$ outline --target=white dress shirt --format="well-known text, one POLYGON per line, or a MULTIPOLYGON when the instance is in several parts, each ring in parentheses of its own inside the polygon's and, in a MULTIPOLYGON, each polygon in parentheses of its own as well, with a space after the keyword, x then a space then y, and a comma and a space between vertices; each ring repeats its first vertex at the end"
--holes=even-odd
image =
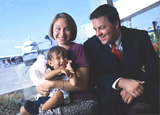
MULTIPOLYGON (((118 38, 115 42, 116 46, 115 45, 115 49, 118 49, 122 54, 123 52, 123 50, 121 38, 121 33, 120 31, 120 36, 118 38)), ((116 85, 118 82, 122 77, 118 78, 112 85, 112 88, 116 90, 120 89, 116 87, 116 85)), ((112 44, 110 44, 109 45, 112 49, 112 44)))

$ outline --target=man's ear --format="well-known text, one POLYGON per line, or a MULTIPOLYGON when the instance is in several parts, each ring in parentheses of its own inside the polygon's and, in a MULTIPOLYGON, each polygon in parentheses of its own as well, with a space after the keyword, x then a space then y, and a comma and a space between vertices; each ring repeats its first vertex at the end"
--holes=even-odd
POLYGON ((119 29, 119 21, 117 20, 116 19, 115 24, 116 29, 119 29))

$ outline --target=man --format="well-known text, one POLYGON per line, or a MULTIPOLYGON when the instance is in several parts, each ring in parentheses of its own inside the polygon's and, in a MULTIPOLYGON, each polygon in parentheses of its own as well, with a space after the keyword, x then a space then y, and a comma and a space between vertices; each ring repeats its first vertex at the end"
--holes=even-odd
POLYGON ((90 18, 92 22, 96 35, 91 38, 84 43, 86 49, 88 54, 88 58, 90 62, 91 72, 92 70, 91 76, 94 77, 94 81, 96 81, 98 92, 98 96, 100 107, 102 114, 107 115, 118 114, 126 114, 128 109, 134 104, 138 102, 151 104, 157 107, 158 103, 158 84, 159 62, 159 58, 153 47, 151 43, 147 32, 141 30, 131 29, 124 27, 120 26, 120 22, 119 15, 116 8, 106 4, 101 6, 100 6, 91 13, 90 18))

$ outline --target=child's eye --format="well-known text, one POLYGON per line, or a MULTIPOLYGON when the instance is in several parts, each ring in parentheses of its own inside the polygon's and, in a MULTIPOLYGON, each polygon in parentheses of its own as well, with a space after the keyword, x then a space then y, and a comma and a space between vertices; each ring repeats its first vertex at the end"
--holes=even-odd
POLYGON ((59 60, 60 58, 61 57, 56 57, 56 60, 59 60))
POLYGON ((64 54, 63 59, 67 58, 67 55, 65 55, 64 54))
POLYGON ((66 59, 68 57, 63 57, 63 59, 66 59))

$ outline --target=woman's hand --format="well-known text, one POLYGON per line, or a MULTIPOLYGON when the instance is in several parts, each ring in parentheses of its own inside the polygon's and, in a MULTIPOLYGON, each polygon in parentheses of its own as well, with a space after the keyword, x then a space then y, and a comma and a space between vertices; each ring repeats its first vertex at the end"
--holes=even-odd
POLYGON ((42 87, 42 85, 40 84, 36 86, 36 91, 43 96, 48 96, 50 91, 49 89, 42 87))

